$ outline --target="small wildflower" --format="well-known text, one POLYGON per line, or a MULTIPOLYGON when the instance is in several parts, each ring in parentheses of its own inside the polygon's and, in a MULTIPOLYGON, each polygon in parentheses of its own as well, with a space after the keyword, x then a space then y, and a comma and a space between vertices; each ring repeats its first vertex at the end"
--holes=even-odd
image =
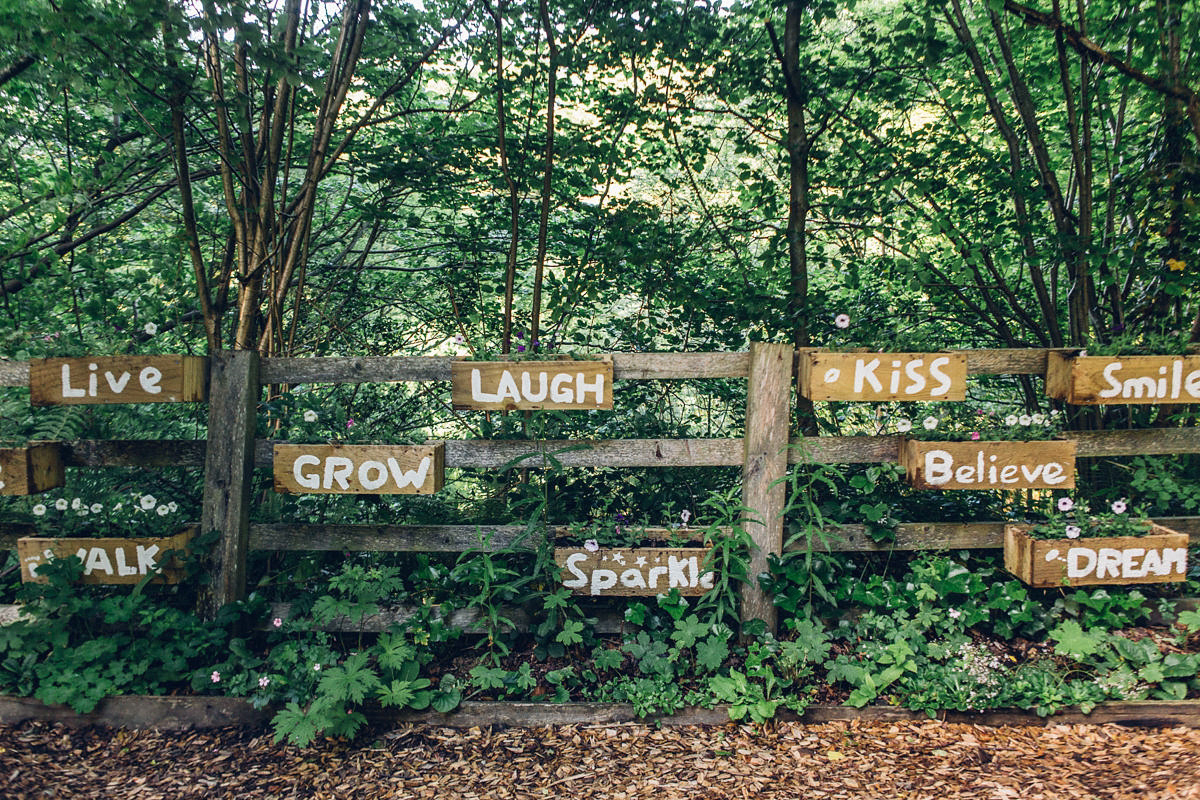
POLYGON ((929 416, 924 419, 922 424, 925 430, 932 431, 936 429, 939 421, 935 416, 929 416))
POLYGON ((178 510, 178 506, 176 502, 172 501, 166 505, 170 513, 176 513, 178 510))
POLYGON ((962 612, 959 610, 954 608, 948 609, 948 614, 951 619, 958 619, 961 615, 962 612))
POLYGON ((347 420, 346 427, 348 428, 352 427, 356 424, 354 419, 352 418, 351 418, 347 420))
POLYGON ((64 498, 60 498, 55 501, 55 506, 56 510, 61 511, 67 510, 69 506, 68 501, 64 498))
POLYGON ((1010 414, 1005 417, 1005 424, 1010 426, 1014 426, 1018 424, 1018 416, 1014 414, 1010 414))
POLYGON ((906 418, 900 418, 896 424, 896 428, 899 433, 906 433, 912 429, 912 421, 906 418))
POLYGON ((849 327, 850 323, 850 318, 848 314, 843 313, 836 316, 834 322, 835 326, 840 329, 845 329, 849 327))
POLYGON ((83 505, 81 498, 76 497, 71 501, 70 508, 77 511, 81 509, 83 505))
POLYGON ((975 441, 980 440, 981 434, 977 431, 973 431, 970 435, 971 440, 975 441))
POLYGON ((118 512, 122 510, 123 506, 123 502, 117 502, 112 508, 112 512, 118 512))
POLYGON ((1032 423, 1035 425, 1043 425, 1048 421, 1045 415, 1041 413, 1036 413, 1032 415, 1032 423))
POLYGON ((143 327, 144 332, 148 335, 153 336, 158 332, 158 326, 153 322, 147 322, 143 327))
POLYGON ((1032 419, 1028 414, 1023 414, 1019 416, 1018 421, 1019 425, 1026 427, 1032 424, 1032 419))
POLYGON ((1126 502, 1122 500, 1112 502, 1111 509, 1115 514, 1122 514, 1126 512, 1127 508, 1126 502))
POLYGON ((1171 258, 1166 261, 1168 268, 1172 271, 1184 271, 1186 264, 1183 260, 1171 258))
POLYGON ((1081 533, 1081 527, 1074 525, 1067 525, 1064 530, 1066 538, 1078 538, 1081 533))
POLYGON ((270 678, 266 676, 261 676, 258 681, 259 688, 266 688, 271 683, 270 678))
POLYGON ((98 503, 93 503, 89 509, 92 514, 98 514, 102 512, 103 508, 102 504, 98 503))
POLYGON ((218 683, 222 680, 219 671, 214 670, 211 674, 210 678, 212 683, 218 683))
POLYGON ((47 512, 47 505, 39 503, 33 506, 32 511, 33 515, 38 516, 44 516, 47 512))
POLYGON ((691 511, 686 509, 681 512, 680 516, 683 523, 686 527, 691 517, 691 511))
POLYGON ((283 623, 283 619, 277 617, 272 620, 272 626, 276 628, 280 628, 283 623))
POLYGON ((140 497, 139 502, 140 508, 147 511, 154 509, 157 504, 156 498, 152 495, 147 494, 140 497))
POLYGON ((596 539, 587 539, 584 544, 584 549, 590 552, 597 552, 599 549, 599 545, 596 539))
POLYGON ((319 662, 314 664, 313 669, 314 671, 319 672, 321 669, 321 665, 319 662))
POLYGON ((522 353, 525 351, 525 347, 523 344, 519 344, 516 349, 518 353, 522 353))
POLYGON ((1069 497, 1062 497, 1057 502, 1057 507, 1060 512, 1070 512, 1074 507, 1074 501, 1069 497))
POLYGON ((316 422, 318 418, 318 413, 314 410, 305 410, 303 417, 304 421, 309 423, 316 422))

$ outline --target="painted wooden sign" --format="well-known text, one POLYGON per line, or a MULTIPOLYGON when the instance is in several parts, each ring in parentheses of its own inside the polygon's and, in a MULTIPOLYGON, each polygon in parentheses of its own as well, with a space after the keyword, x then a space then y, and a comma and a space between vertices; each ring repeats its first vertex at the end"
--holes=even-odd
POLYGON ((389 494, 431 494, 441 489, 444 481, 445 444, 438 443, 423 445, 360 445, 276 444, 274 448, 274 484, 276 492, 287 493, 389 494))
POLYGON ((1073 488, 1075 484, 1075 465, 1076 443, 1072 441, 1033 441, 1027 442, 993 441, 943 442, 911 440, 902 442, 901 461, 911 485, 919 489, 956 489, 971 490, 1053 488, 1073 488))
POLYGON ((1045 385, 1047 395, 1075 405, 1184 403, 1200 402, 1200 356, 1181 356, 1077 357, 1051 352, 1048 357, 1045 385))
POLYGON ((588 549, 582 546, 555 549, 555 560, 562 570, 564 586, 579 594, 594 596, 651 596, 677 589, 684 596, 702 595, 713 587, 714 573, 702 571, 709 549, 678 548, 588 549))
POLYGON ((38 406, 80 404, 153 403, 202 401, 206 398, 207 378, 207 359, 195 356, 120 356, 61 359, 36 359, 30 361, 31 404, 38 406))
POLYGON ((1006 570, 1031 586, 1042 588, 1090 585, 1120 585, 1182 581, 1187 579, 1188 536, 1154 524, 1149 534, 1133 537, 1066 539, 1034 539, 1027 534, 1029 526, 1008 525, 1005 530, 1004 558, 1006 570))
POLYGON ((64 473, 60 447, 56 444, 47 443, 15 448, 0 448, 0 495, 26 495, 35 494, 64 485, 64 473))
POLYGON ((452 404, 455 409, 495 410, 580 410, 613 409, 613 364, 610 358, 592 361, 477 362, 463 361, 452 362, 452 404))
POLYGON ((967 362, 965 353, 850 353, 808 352, 801 354, 798 386, 800 394, 814 401, 963 401, 966 395, 967 362))
POLYGON ((178 583, 183 577, 182 565, 174 558, 168 565, 159 563, 168 551, 182 552, 195 532, 194 528, 171 537, 161 538, 37 538, 29 537, 18 539, 17 552, 23 581, 43 583, 48 580, 36 574, 37 567, 52 559, 77 555, 84 564, 84 574, 80 582, 86 584, 135 584, 161 568, 161 574, 153 581, 161 583, 178 583))

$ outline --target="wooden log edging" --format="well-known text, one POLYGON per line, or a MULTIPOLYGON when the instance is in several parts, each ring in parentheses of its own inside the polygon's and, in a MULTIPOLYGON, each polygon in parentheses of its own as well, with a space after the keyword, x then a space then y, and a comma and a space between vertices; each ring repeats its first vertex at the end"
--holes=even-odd
MULTIPOLYGON (((114 728, 180 731, 228 727, 264 728, 274 713, 269 709, 256 709, 245 699, 213 696, 120 696, 105 698, 92 713, 78 714, 64 706, 49 706, 33 698, 0 696, 0 725, 18 726, 34 722, 52 722, 74 727, 95 725, 114 728)), ((465 701, 452 713, 368 710, 368 720, 377 725, 413 724, 454 728, 489 727, 533 728, 560 725, 621 724, 683 726, 695 725, 714 726, 731 725, 726 704, 708 708, 689 708, 670 715, 638 717, 630 704, 465 701)), ((1075 709, 1066 709, 1055 715, 1040 718, 1035 712, 1010 709, 975 712, 942 712, 936 718, 942 722, 988 726, 1041 726, 1071 724, 1099 725, 1104 724, 1151 728, 1172 727, 1200 728, 1200 700, 1172 702, 1144 701, 1104 703, 1087 714, 1075 709)), ((800 715, 782 709, 775 717, 778 721, 817 724, 844 722, 917 722, 931 719, 923 712, 888 706, 870 706, 860 709, 844 706, 814 705, 800 715)))

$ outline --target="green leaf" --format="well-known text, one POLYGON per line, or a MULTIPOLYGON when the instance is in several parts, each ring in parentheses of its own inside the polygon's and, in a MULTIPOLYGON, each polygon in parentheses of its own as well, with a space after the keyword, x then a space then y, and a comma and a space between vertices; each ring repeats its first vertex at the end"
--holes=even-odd
POLYGON ((289 703, 273 717, 272 723, 275 733, 273 741, 277 744, 286 738, 289 743, 302 747, 309 745, 315 738, 319 731, 318 726, 295 701, 289 703))
POLYGON ((698 665, 709 671, 715 671, 722 665, 729 654, 729 648, 726 639, 713 635, 698 643, 696 647, 696 660, 698 665))

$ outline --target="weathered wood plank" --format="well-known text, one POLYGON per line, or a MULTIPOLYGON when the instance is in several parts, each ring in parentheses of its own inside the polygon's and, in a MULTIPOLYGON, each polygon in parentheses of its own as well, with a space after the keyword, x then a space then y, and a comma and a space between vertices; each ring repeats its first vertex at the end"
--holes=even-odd
POLYGON ((736 466, 742 463, 742 441, 737 439, 630 439, 601 441, 575 440, 537 441, 502 440, 446 440, 446 466, 494 469, 508 467, 539 468, 551 464, 548 455, 565 467, 644 467, 667 466, 736 466))
POLYGON ((275 443, 273 453, 274 489, 281 493, 399 494, 432 494, 440 490, 444 482, 444 444, 412 445, 301 444, 275 443))
POLYGON ((553 557, 561 570, 562 586, 572 589, 575 594, 596 597, 654 596, 675 589, 683 596, 701 596, 713 587, 714 574, 703 569, 710 556, 709 548, 608 548, 573 546, 556 548, 553 557))
POLYGON ((195 402, 205 400, 207 377, 207 361, 204 357, 173 355, 140 355, 54 359, 36 359, 29 362, 31 401, 33 406, 91 404, 195 402))
POLYGON ((0 387, 29 388, 30 365, 28 361, 17 361, 0 360, 0 387))
POLYGON ((456 360, 452 365, 451 406, 457 410, 611 410, 613 406, 613 364, 611 358, 602 357, 595 360, 513 361, 474 361, 456 360))
POLYGON ((255 524, 250 526, 250 548, 258 550, 296 551, 463 552, 470 550, 498 551, 519 545, 533 547, 538 543, 534 536, 526 536, 526 527, 518 525, 479 526, 475 525, 416 525, 400 526, 378 525, 333 525, 279 523, 275 524, 255 524))
POLYGON ((241 698, 210 696, 118 696, 106 698, 90 714, 79 714, 64 706, 49 706, 33 698, 0 696, 0 725, 15 726, 32 721, 55 722, 73 726, 99 725, 114 728, 178 731, 233 726, 261 727, 267 723, 272 713, 269 709, 256 709, 247 701, 241 698))
POLYGON ((803 396, 814 401, 878 402, 888 401, 964 401, 966 396, 967 358, 964 353, 850 353, 819 351, 806 351, 799 354, 798 389, 803 396))
POLYGON ((1021 442, 1017 441, 988 441, 938 442, 907 439, 901 451, 901 462, 910 485, 919 489, 958 490, 1008 490, 1042 488, 1075 488, 1075 441, 1064 440, 1021 442))
POLYGON ((1164 428, 1084 432, 1071 432, 1066 435, 1078 442, 1076 457, 1151 455, 1162 455, 1200 452, 1200 427, 1183 428, 1164 428))
POLYGON ((219 531, 220 539, 210 555, 209 571, 211 583, 205 592, 201 605, 203 613, 212 618, 223 605, 242 599, 245 593, 245 571, 248 546, 249 512, 255 442, 254 438, 257 404, 261 391, 259 379, 259 359, 255 351, 233 351, 214 354, 211 358, 209 415, 201 528, 202 533, 219 531))
POLYGON ((743 586, 741 597, 741 618, 743 623, 755 619, 763 620, 771 632, 776 629, 777 612, 770 596, 758 586, 757 576, 768 572, 768 557, 782 553, 786 487, 783 480, 787 471, 793 359, 791 346, 775 343, 753 343, 751 347, 751 362, 748 381, 751 388, 747 395, 742 484, 743 526, 754 542, 747 569, 751 580, 743 586))

